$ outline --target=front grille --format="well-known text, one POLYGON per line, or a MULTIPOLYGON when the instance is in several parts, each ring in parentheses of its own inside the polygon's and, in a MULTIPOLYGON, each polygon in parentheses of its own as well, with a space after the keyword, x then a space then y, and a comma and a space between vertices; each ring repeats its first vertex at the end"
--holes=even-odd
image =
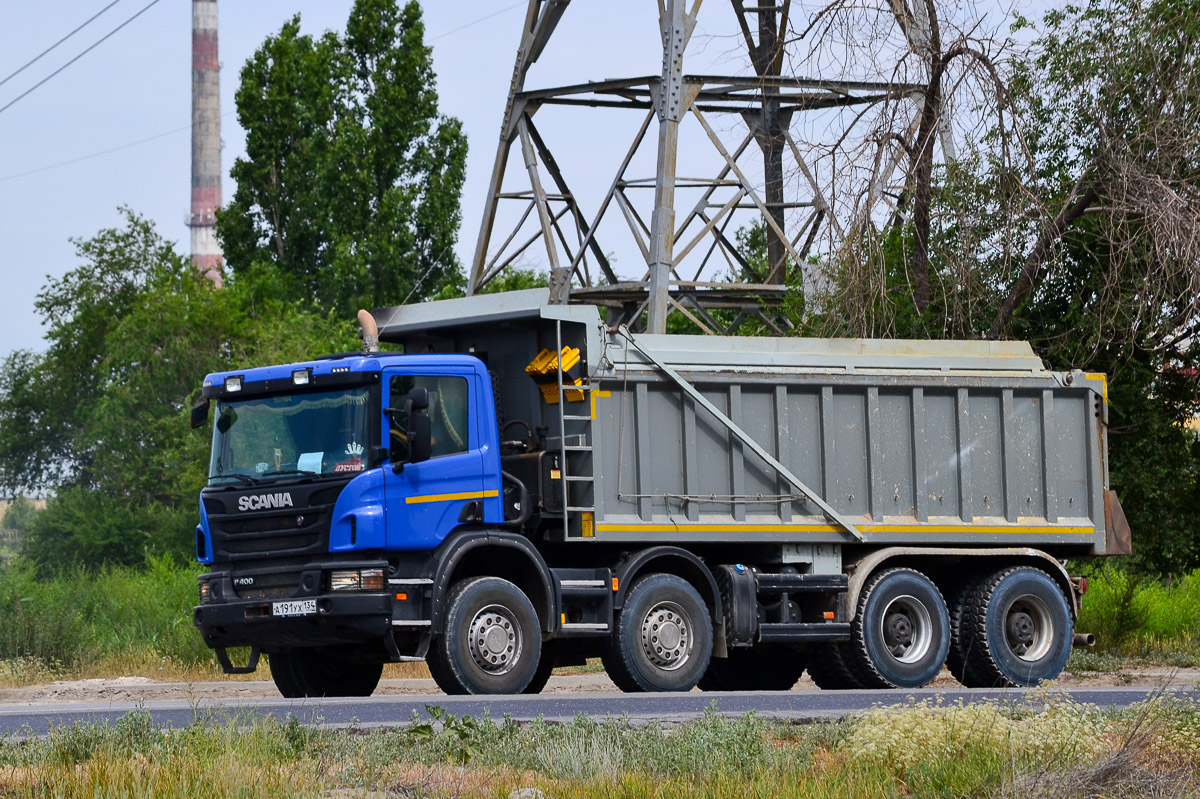
MULTIPOLYGON (((203 500, 213 541, 214 561, 241 563, 270 560, 276 564, 278 559, 327 554, 333 506, 345 483, 333 486, 287 485, 241 491, 218 491, 205 494, 203 500), (265 493, 268 489, 272 493, 288 492, 293 500, 290 507, 260 511, 238 511, 238 499, 243 496, 265 493)), ((295 582, 288 590, 294 590, 295 582)))
POLYGON ((301 574, 298 570, 272 573, 259 573, 253 574, 242 572, 234 572, 234 588, 238 597, 244 599, 271 599, 295 596, 298 591, 301 574), (239 585, 238 580, 248 578, 254 579, 253 585, 239 585))

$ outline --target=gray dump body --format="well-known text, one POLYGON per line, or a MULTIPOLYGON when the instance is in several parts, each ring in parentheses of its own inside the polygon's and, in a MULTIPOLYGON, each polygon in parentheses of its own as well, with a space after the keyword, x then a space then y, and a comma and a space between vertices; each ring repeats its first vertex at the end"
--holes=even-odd
POLYGON ((407 352, 477 352, 497 377, 502 414, 549 427, 549 447, 568 449, 568 516, 561 535, 569 539, 617 542, 763 542, 968 546, 1021 545, 1069 553, 1103 554, 1114 547, 1106 539, 1105 383, 1102 375, 1048 372, 1026 343, 637 335, 631 338, 605 329, 595 306, 546 306, 544 290, 386 309, 376 312, 383 340, 404 342, 407 352), (539 349, 579 346, 587 372, 581 399, 549 406, 523 370, 539 349))

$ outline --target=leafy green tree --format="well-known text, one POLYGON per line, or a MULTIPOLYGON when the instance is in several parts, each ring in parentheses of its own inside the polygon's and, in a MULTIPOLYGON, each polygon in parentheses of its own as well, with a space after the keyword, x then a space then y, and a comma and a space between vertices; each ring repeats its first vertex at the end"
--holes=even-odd
POLYGON ((38 507, 30 500, 23 496, 17 496, 8 506, 0 523, 0 528, 24 531, 30 530, 38 513, 38 507))
POLYGON ((45 571, 68 565, 141 562, 146 552, 167 552, 185 557, 190 551, 199 489, 206 480, 208 432, 191 430, 187 420, 205 374, 238 364, 284 362, 354 347, 352 323, 271 298, 274 291, 249 278, 233 280, 218 292, 144 219, 126 209, 124 226, 75 243, 81 264, 61 278, 50 280, 36 301, 48 324, 45 353, 15 352, 6 359, 0 380, 0 487, 12 492, 53 494, 31 527, 24 552, 45 571))
POLYGON ((349 317, 359 307, 381 307, 437 294, 459 272, 452 249, 460 220, 459 198, 465 173, 466 140, 458 120, 439 115, 430 50, 425 44, 420 5, 414 0, 401 6, 394 0, 356 0, 344 36, 329 31, 317 39, 301 33, 298 15, 261 46, 243 68, 236 98, 240 123, 247 132, 247 157, 236 160, 231 173, 238 186, 232 201, 218 216, 217 230, 234 275, 273 270, 272 285, 287 298, 310 300, 349 317))

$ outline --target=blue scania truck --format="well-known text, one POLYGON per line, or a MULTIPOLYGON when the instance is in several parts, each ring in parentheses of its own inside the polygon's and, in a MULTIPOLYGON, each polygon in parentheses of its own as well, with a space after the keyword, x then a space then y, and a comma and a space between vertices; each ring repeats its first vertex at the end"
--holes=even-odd
POLYGON ((1107 476, 1107 391, 1103 375, 1048 370, 1025 343, 838 340, 641 335, 606 326, 596 306, 550 304, 544 289, 361 312, 364 351, 207 375, 192 424, 213 426, 209 479, 201 494, 195 552, 204 566, 193 622, 228 672, 252 672, 266 653, 273 679, 284 696, 369 695, 387 662, 423 660, 446 693, 539 692, 553 668, 600 657, 617 687, 630 691, 786 689, 806 670, 821 687, 919 687, 946 666, 967 686, 1031 685, 1059 675, 1072 646, 1090 642, 1074 625, 1086 583, 1064 570, 1066 559, 1129 553, 1130 532, 1107 476), (234 663, 227 650, 249 646, 249 658, 234 663))

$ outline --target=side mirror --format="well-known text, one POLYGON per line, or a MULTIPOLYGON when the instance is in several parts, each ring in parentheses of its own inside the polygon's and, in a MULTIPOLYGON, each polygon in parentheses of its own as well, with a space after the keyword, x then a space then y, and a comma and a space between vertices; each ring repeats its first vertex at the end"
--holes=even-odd
POLYGON ((429 405, 428 390, 423 387, 418 387, 411 390, 405 402, 405 407, 408 423, 409 451, 408 463, 418 463, 430 459, 432 447, 431 423, 427 410, 429 405))
POLYGON ((429 398, 428 389, 424 387, 413 387, 407 396, 407 403, 411 403, 411 410, 423 411, 428 409, 429 405, 429 398))
POLYGON ((190 423, 192 428, 195 429, 202 427, 208 419, 210 403, 209 399, 204 399, 194 406, 191 411, 191 418, 190 423))

